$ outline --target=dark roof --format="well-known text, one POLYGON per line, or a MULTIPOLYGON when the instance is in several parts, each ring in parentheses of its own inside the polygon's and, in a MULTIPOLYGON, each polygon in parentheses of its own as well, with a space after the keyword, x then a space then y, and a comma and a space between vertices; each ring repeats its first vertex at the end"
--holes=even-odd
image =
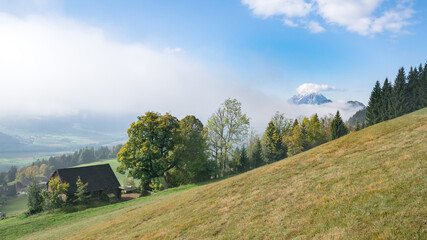
POLYGON ((97 165, 83 167, 69 168, 58 169, 51 175, 54 176, 58 174, 62 182, 66 182, 70 184, 68 191, 68 194, 74 194, 77 189, 76 183, 79 176, 83 183, 88 183, 86 190, 86 192, 91 192, 108 189, 115 188, 119 188, 120 184, 111 168, 109 164, 103 164, 97 165))

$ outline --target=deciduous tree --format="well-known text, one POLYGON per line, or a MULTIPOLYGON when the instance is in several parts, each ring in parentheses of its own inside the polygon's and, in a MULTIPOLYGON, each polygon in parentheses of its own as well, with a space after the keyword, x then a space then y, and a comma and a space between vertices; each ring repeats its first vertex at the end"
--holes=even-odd
POLYGON ((247 134, 249 127, 249 118, 242 112, 241 103, 234 99, 227 99, 213 115, 209 119, 207 124, 205 133, 208 140, 211 154, 214 159, 218 162, 220 175, 223 176, 229 166, 229 161, 233 150, 236 144, 242 141, 247 134))
POLYGON ((216 163, 208 159, 207 148, 207 144, 203 134, 203 130, 204 128, 202 122, 194 116, 187 116, 179 121, 179 127, 177 131, 177 139, 174 154, 177 159, 177 165, 167 173, 168 179, 174 186, 178 185, 203 181, 207 180, 216 175, 216 163))
POLYGON ((164 115, 154 112, 147 112, 144 116, 139 116, 137 122, 132 123, 128 131, 129 140, 123 146, 117 156, 119 163, 118 171, 123 174, 127 171, 131 177, 141 180, 141 187, 143 191, 150 190, 149 184, 152 179, 160 177, 164 177, 164 173, 176 166, 177 160, 174 154, 174 150, 176 139, 177 130, 179 126, 177 119, 168 113, 164 115))
POLYGON ((42 191, 42 195, 44 202, 44 209, 49 210, 64 207, 66 203, 66 194, 68 190, 69 186, 69 183, 63 182, 62 183, 60 179, 61 178, 57 177, 56 178, 52 178, 49 180, 48 187, 47 191, 42 191))

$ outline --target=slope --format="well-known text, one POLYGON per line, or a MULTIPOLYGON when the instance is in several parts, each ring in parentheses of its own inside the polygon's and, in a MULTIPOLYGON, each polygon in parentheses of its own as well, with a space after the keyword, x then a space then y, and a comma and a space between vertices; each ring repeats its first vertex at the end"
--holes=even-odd
MULTIPOLYGON (((24 235, 28 239, 62 237, 72 239, 128 239, 132 238, 153 239, 159 238, 208 239, 310 239, 426 239, 427 203, 427 108, 416 112, 364 129, 295 156, 222 181, 149 200, 139 199, 115 206, 109 206, 108 215, 106 210, 98 209, 68 215, 69 220, 24 235), (85 223, 72 229, 66 227, 78 224, 80 220, 85 223), (103 215, 92 214, 93 211, 105 211, 103 215)), ((13 221, 22 226, 27 223, 12 219, 5 223, 10 227, 7 231, 13 231, 13 221)), ((44 218, 54 218, 56 215, 45 215, 44 218)), ((37 218, 33 218, 32 223, 37 222, 37 218)), ((0 221, 0 233, 2 228, 0 221)))

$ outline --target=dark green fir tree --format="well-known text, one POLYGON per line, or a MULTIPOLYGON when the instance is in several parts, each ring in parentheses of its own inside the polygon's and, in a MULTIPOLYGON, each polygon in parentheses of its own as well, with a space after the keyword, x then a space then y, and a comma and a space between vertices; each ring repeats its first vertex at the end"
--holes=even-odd
POLYGON ((379 81, 377 81, 371 94, 368 105, 366 114, 367 122, 368 125, 372 125, 380 122, 381 118, 381 114, 380 110, 381 104, 381 87, 379 81))
POLYGON ((257 138, 255 143, 254 148, 251 154, 251 160, 253 164, 254 168, 260 167, 261 166, 265 164, 264 160, 263 159, 262 148, 261 141, 257 138))
POLYGON ((343 121, 340 115, 339 111, 338 110, 331 125, 331 131, 332 139, 336 139, 347 134, 348 132, 348 130, 343 121))
POLYGON ((396 77, 392 93, 392 103, 391 118, 399 117, 400 116, 404 114, 409 112, 409 109, 407 93, 406 88, 407 88, 405 71, 404 71, 404 67, 400 68, 396 77))
POLYGON ((390 82, 389 83, 388 78, 386 78, 384 82, 383 86, 381 90, 381 100, 379 105, 380 121, 385 121, 389 119, 390 119, 390 110, 392 106, 391 106, 392 86, 390 82))

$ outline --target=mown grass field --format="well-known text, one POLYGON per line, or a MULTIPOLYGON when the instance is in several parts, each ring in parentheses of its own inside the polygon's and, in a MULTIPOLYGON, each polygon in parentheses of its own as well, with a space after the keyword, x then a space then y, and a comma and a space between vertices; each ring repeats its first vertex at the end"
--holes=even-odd
POLYGON ((59 238, 72 239, 233 239, 427 239, 427 108, 408 115, 376 125, 346 136, 290 158, 251 171, 237 176, 203 186, 153 196, 70 214, 46 214, 25 218, 18 217, 0 221, 0 238, 47 239, 59 238))

